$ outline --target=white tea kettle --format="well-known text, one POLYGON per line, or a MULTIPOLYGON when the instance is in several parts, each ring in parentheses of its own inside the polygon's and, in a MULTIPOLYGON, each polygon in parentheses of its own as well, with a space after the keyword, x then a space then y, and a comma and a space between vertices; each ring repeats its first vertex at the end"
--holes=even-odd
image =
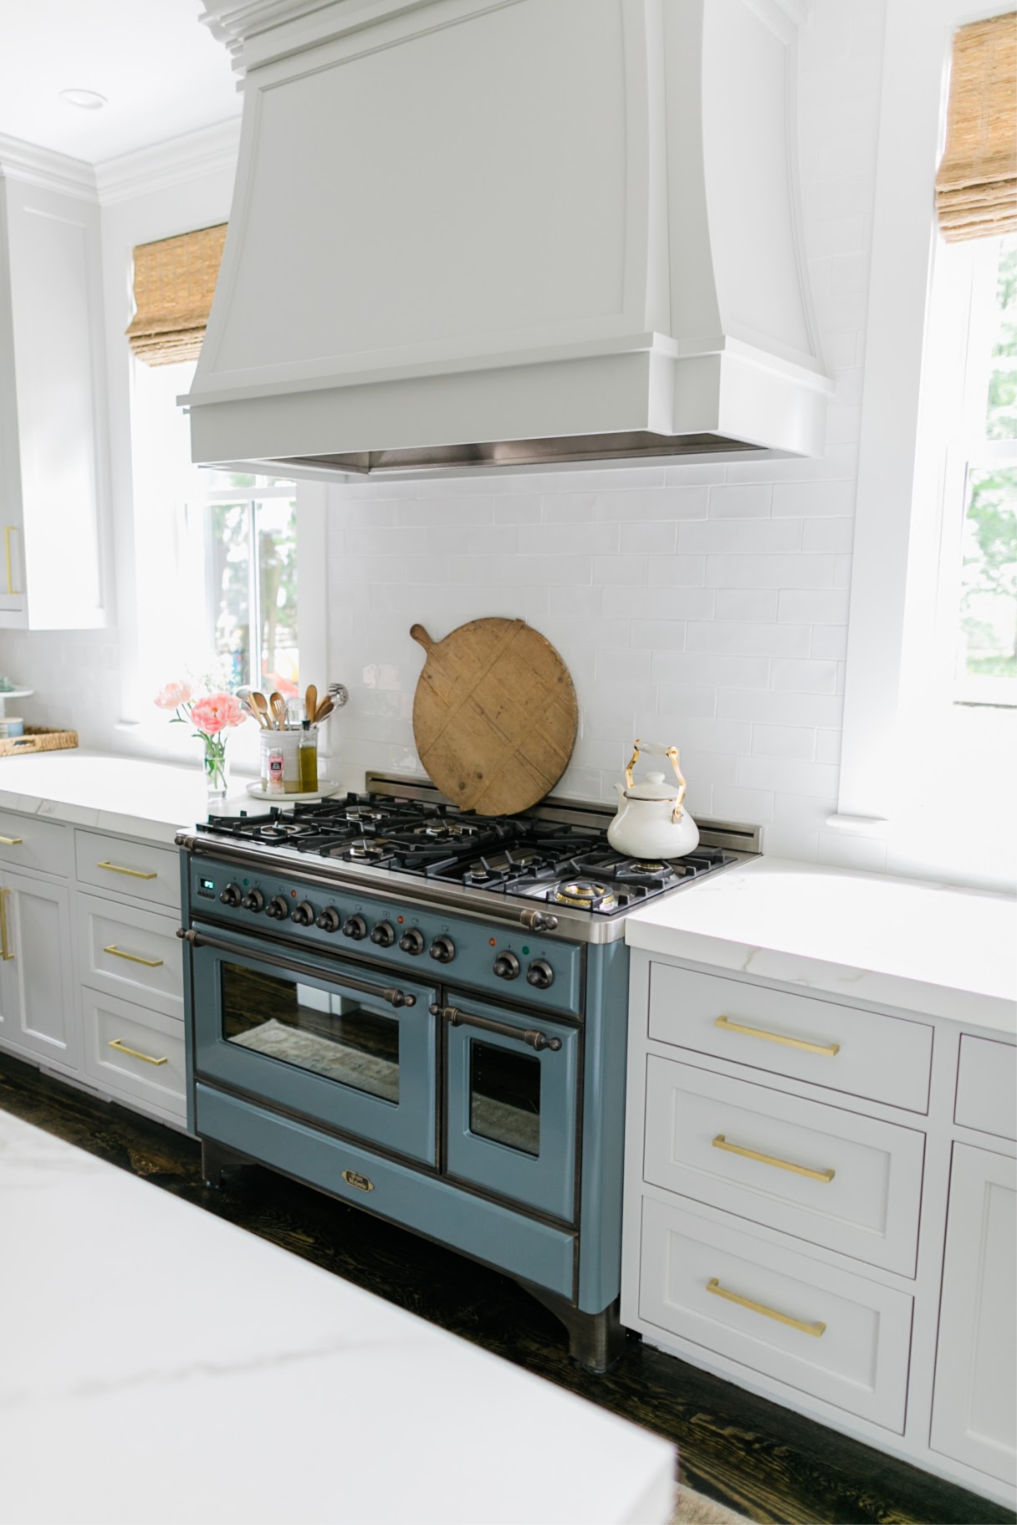
POLYGON ((618 783, 619 809, 607 829, 608 842, 615 850, 627 856, 643 860, 673 859, 694 851, 699 841, 698 827, 683 805, 687 785, 679 766, 678 748, 636 739, 632 757, 625 770, 626 789, 618 783), (642 752, 648 755, 666 757, 674 770, 675 780, 668 780, 663 772, 649 772, 644 783, 633 784, 633 769, 642 752))

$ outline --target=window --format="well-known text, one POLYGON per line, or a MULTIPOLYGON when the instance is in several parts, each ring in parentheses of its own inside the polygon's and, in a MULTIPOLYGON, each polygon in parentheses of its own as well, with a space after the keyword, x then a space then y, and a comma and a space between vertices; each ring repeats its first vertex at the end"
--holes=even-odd
POLYGON ((954 31, 980 16, 969 0, 888 0, 866 346, 838 814, 831 824, 887 836, 890 867, 1001 887, 1013 870, 1015 736, 1013 622, 1017 610, 1012 569, 1015 503, 1013 237, 944 244, 934 224, 933 184, 941 148, 945 81, 954 31))

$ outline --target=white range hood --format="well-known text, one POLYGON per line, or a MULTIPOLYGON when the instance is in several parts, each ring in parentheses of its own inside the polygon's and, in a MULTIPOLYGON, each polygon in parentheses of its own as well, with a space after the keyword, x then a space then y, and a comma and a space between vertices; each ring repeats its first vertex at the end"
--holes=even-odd
POLYGON ((819 364, 811 330, 796 219, 794 92, 795 40, 802 7, 793 0, 285 0, 205 0, 204 20, 230 47, 246 79, 240 158, 223 264, 189 406, 194 460, 204 463, 257 463, 299 474, 414 472, 759 451, 809 455, 821 450, 828 383, 819 364))

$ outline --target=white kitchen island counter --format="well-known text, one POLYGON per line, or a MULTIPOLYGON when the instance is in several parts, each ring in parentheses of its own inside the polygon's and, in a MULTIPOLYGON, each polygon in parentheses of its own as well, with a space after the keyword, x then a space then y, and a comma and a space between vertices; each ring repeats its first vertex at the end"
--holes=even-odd
POLYGON ((625 919, 626 941, 633 948, 834 995, 844 999, 923 1012, 1013 1034, 1017 1028, 1017 902, 1010 896, 800 862, 762 857, 712 876, 677 894, 661 898, 625 919))
POLYGON ((528 1525, 605 1525, 611 1521, 664 1525, 673 1507, 675 1455, 672 1445, 140 1179, 0 1111, 0 1520, 5 1525, 155 1525, 279 1522, 283 1525, 528 1525))

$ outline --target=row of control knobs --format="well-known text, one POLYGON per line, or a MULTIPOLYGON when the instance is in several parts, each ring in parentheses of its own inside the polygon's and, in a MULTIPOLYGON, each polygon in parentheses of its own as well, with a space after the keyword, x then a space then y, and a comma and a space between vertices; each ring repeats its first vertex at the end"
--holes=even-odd
MULTIPOLYGON (((267 901, 262 891, 253 889, 245 893, 238 884, 230 883, 220 893, 220 901, 231 908, 241 907, 276 920, 289 919, 299 925, 314 925, 328 933, 340 932, 355 942, 366 939, 385 949, 397 943, 397 931, 390 921, 382 920, 370 929, 364 916, 356 912, 343 920, 336 908, 330 907, 318 912, 309 901, 303 900, 293 906, 281 895, 267 901)), ((539 989, 547 989, 554 981, 554 972, 547 960, 537 959, 529 965, 526 975, 527 982, 539 989)), ((455 943, 448 934, 440 934, 433 939, 428 950, 431 957, 441 964, 451 963, 456 953, 455 943)), ((407 928, 398 938, 398 948, 416 957, 427 949, 426 937, 418 928, 407 928)), ((509 952, 498 955, 493 964, 494 975, 512 981, 521 974, 521 964, 515 954, 509 952)))

